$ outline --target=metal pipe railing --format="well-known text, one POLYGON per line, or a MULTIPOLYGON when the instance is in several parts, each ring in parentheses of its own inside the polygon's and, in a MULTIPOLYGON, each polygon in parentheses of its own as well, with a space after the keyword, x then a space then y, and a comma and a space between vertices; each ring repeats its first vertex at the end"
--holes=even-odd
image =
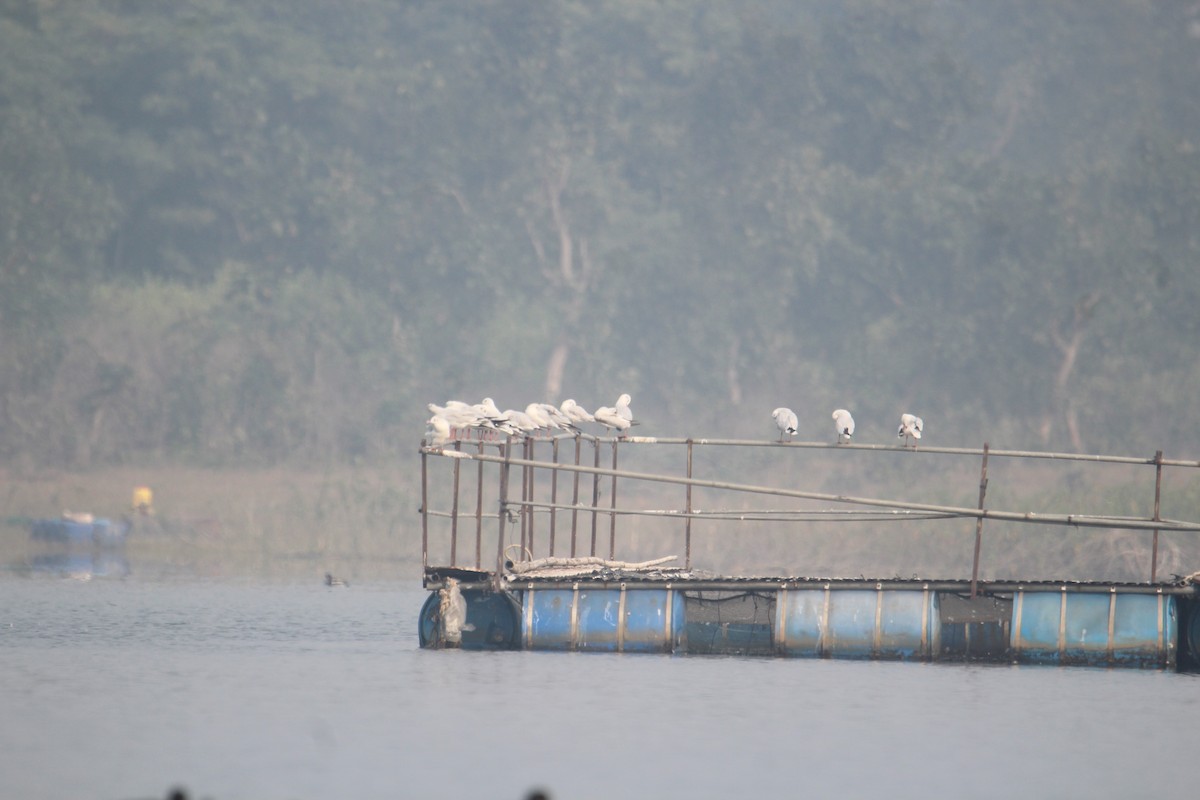
MULTIPOLYGON (((1200 531, 1200 523, 1173 520, 1133 517, 1116 520, 1098 515, 1068 514, 1045 514, 1033 512, 1012 512, 900 501, 788 489, 758 485, 701 479, 587 466, 554 465, 523 459, 508 459, 485 455, 475 456, 464 453, 464 458, 475 458, 494 463, 505 463, 526 468, 577 471, 599 477, 611 476, 643 481, 683 485, 712 489, 887 508, 905 509, 1021 523, 1152 530, 1156 527, 1174 531, 1200 531)), ((601 509, 594 498, 593 515, 601 509)))
POLYGON ((599 514, 610 516, 609 559, 616 557, 616 516, 668 516, 684 518, 685 569, 691 569, 691 523, 693 519, 775 521, 827 520, 860 521, 971 518, 976 521, 970 586, 972 596, 978 590, 983 520, 1083 528, 1152 530, 1150 582, 1156 582, 1160 532, 1200 532, 1200 523, 1161 518, 1162 475, 1164 467, 1200 468, 1200 461, 1165 459, 1159 450, 1152 458, 993 449, 986 442, 982 449, 812 442, 642 437, 602 437, 574 434, 574 464, 559 461, 559 442, 564 436, 551 437, 553 453, 549 462, 536 459, 535 437, 523 437, 523 458, 513 458, 512 447, 518 440, 508 437, 504 441, 478 440, 478 453, 465 452, 459 439, 448 449, 421 445, 422 564, 429 567, 429 517, 450 516, 450 565, 456 565, 461 461, 477 461, 475 567, 482 567, 483 518, 498 518, 497 570, 504 566, 505 523, 520 518, 522 551, 533 557, 536 510, 549 513, 549 554, 556 554, 558 511, 571 510, 571 557, 577 556, 578 512, 591 513, 590 555, 596 556, 599 514), (974 508, 888 500, 695 478, 692 459, 696 446, 855 450, 982 457, 978 507, 974 508), (1154 514, 1150 517, 1016 512, 987 509, 988 459, 998 457, 1155 466, 1154 514), (773 509, 704 511, 693 508, 693 489, 700 488, 854 505, 886 511, 832 511, 773 509), (685 445, 687 449, 686 477, 618 469, 618 445, 623 444, 685 445), (681 510, 622 509, 617 506, 618 478, 686 486, 685 507, 681 510), (428 459, 430 454, 455 458, 450 513, 429 510, 428 459), (495 515, 482 511, 485 464, 501 464, 499 510, 495 515), (536 501, 535 476, 537 469, 551 469, 550 503, 536 501), (572 502, 558 503, 558 472, 572 472, 572 502), (509 499, 508 472, 513 465, 522 468, 520 501, 509 499), (592 502, 586 505, 579 502, 581 476, 592 474, 592 502), (592 442, 594 466, 581 465, 581 441, 592 442), (612 468, 600 468, 600 447, 606 443, 612 446, 612 468), (600 506, 600 482, 604 476, 611 479, 607 508, 600 506), (488 447, 496 447, 499 455, 488 455, 488 447), (515 518, 509 518, 510 508, 518 510, 515 518))

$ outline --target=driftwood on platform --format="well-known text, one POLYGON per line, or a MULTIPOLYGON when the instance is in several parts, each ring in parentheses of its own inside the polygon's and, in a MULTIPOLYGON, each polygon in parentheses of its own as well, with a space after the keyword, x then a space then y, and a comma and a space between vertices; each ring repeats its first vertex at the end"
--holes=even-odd
POLYGON ((616 570, 630 572, 652 570, 668 562, 676 560, 678 556, 672 555, 644 562, 629 562, 605 559, 598 557, 550 557, 520 562, 514 562, 507 566, 509 572, 514 575, 548 577, 568 577, 574 575, 585 575, 606 570, 616 570))

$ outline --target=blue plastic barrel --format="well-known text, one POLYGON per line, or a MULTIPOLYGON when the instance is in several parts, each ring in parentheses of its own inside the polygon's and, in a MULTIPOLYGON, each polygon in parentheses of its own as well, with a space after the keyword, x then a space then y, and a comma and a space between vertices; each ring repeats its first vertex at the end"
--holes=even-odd
POLYGON ((1153 668, 1173 668, 1176 662, 1177 609, 1175 596, 1161 594, 1121 593, 1114 589, 1104 593, 1083 593, 1063 591, 1017 591, 1013 604, 1012 651, 1018 661, 1030 663, 1113 665, 1153 668))
POLYGON ((937 592, 929 590, 839 589, 827 587, 823 589, 781 589, 778 593, 775 628, 776 650, 785 656, 894 659, 932 659, 940 648, 940 618, 937 592))
POLYGON ((588 650, 618 652, 673 652, 678 644, 680 632, 684 629, 685 608, 682 596, 676 590, 658 587, 591 588, 576 585, 562 589, 527 589, 522 592, 522 625, 521 640, 525 649, 546 650, 588 650))
MULTIPOLYGON (((461 648, 467 650, 496 650, 517 649, 519 645, 518 607, 514 600, 506 593, 466 589, 461 592, 467 605, 466 622, 471 625, 471 629, 462 631, 461 648)), ((432 591, 424 604, 419 617, 419 640, 422 647, 439 647, 439 611, 440 599, 438 591, 432 591)))

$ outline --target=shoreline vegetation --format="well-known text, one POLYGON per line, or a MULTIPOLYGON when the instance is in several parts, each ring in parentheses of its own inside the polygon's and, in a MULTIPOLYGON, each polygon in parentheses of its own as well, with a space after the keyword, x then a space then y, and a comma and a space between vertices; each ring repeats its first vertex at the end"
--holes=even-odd
MULTIPOLYGON (((421 573, 420 473, 410 464, 366 467, 209 469, 175 466, 78 471, 0 472, 0 566, 19 570, 54 547, 30 540, 30 522, 72 511, 134 523, 122 552, 136 573, 318 582, 328 572, 350 581, 419 585, 421 573), (145 516, 131 509, 134 490, 141 485, 153 490, 153 513, 145 516)), ((721 574, 959 578, 970 575, 974 522, 951 520, 941 522, 830 524, 697 523, 694 527, 692 567, 721 574)), ((983 532, 983 579, 1144 581, 1148 579, 1151 540, 1149 531, 1095 531, 987 522, 983 532)), ((1073 471, 1057 475, 1039 466, 1005 473, 997 466, 992 477, 994 509, 1148 515, 1154 494, 1143 472, 1114 473, 1088 479, 1073 471)), ((618 556, 635 560, 677 555, 683 567, 682 529, 678 521, 625 517, 618 522, 618 556)), ((966 495, 975 479, 939 470, 924 476, 875 481, 867 487, 879 496, 974 504, 966 495)), ((1163 517, 1200 520, 1200 474, 1184 469, 1163 479, 1163 517)), ((1159 579, 1200 570, 1200 536, 1166 532, 1160 536, 1159 579)), ((680 500, 661 488, 639 493, 621 493, 622 506, 670 508, 680 500)), ((848 473, 802 470, 790 477, 796 486, 849 486, 848 473)), ((447 564, 445 519, 430 521, 430 563, 447 564)), ((459 565, 473 560, 474 525, 460 527, 459 565)), ((493 525, 484 525, 483 568, 488 570, 495 545, 493 525)), ((545 521, 540 525, 537 557, 547 555, 545 521)), ((437 510, 446 500, 431 490, 431 508, 437 510)), ((558 555, 563 555, 568 534, 560 533, 558 555)), ((607 547, 608 518, 604 519, 603 547, 607 547)))
POLYGON ((27 475, 3 474, 0 492, 0 563, 17 566, 37 555, 53 551, 53 546, 30 541, 29 526, 32 519, 57 517, 65 511, 84 512, 112 520, 129 519, 133 525, 122 551, 129 560, 154 565, 154 569, 216 576, 319 580, 327 571, 351 579, 390 580, 407 583, 420 578, 420 516, 402 488, 400 469, 341 469, 310 471, 283 468, 214 470, 173 466, 153 469, 118 468, 84 472, 43 471, 27 475), (143 514, 132 510, 133 491, 141 485, 153 490, 153 513, 143 514))

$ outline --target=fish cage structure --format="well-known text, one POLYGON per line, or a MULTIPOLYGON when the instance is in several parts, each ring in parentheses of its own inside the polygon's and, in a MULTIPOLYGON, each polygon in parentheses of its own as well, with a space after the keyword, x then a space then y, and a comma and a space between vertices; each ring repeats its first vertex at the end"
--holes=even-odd
POLYGON ((1165 470, 1200 470, 1200 461, 1165 459, 1161 450, 1149 458, 1006 450, 810 442, 643 437, 575 436, 472 438, 420 446, 423 585, 430 593, 418 619, 422 647, 725 654, 795 657, 1005 662, 1200 671, 1200 573, 1159 577, 1160 535, 1200 536, 1200 522, 1164 518, 1160 513, 1165 470), (851 518, 867 526, 902 520, 962 520, 962 544, 972 555, 970 575, 953 578, 715 574, 693 566, 694 525, 717 526, 732 543, 748 523, 794 527, 851 518), (850 495, 715 479, 695 468, 697 452, 730 449, 770 448, 786 458, 802 450, 894 452, 909 458, 966 457, 978 461, 978 503, 962 506, 850 495), (988 523, 1143 533, 1150 564, 1145 580, 1001 580, 981 577, 981 553, 988 523), (1153 470, 1153 513, 1145 517, 1003 510, 988 506, 989 465, 999 459, 1125 464, 1153 470), (630 521, 640 518, 670 527, 662 546, 678 547, 683 553, 648 560, 621 561, 630 521), (693 496, 702 491, 790 504, 814 500, 836 508, 816 510, 789 507, 715 510, 698 508, 693 496), (622 469, 622 454, 665 450, 683 453, 664 457, 680 466, 679 472, 622 469), (678 508, 651 508, 620 501, 641 496, 650 485, 679 498, 678 508))

